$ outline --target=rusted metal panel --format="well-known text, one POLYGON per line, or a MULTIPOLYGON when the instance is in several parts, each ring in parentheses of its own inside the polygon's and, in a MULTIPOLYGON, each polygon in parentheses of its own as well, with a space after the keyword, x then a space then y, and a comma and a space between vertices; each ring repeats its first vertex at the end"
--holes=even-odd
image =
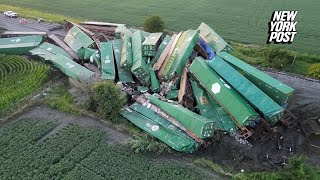
POLYGON ((90 36, 93 36, 95 34, 85 28, 79 25, 78 24, 71 21, 66 20, 66 21, 74 26, 78 27, 80 29, 90 36))
POLYGON ((168 79, 166 80, 173 78, 173 76, 177 75, 179 78, 181 75, 182 69, 184 68, 187 61, 191 55, 193 51, 194 46, 195 46, 199 39, 199 31, 195 30, 188 30, 185 38, 177 52, 177 54, 171 66, 165 75, 165 79, 168 79))
POLYGON ((174 34, 171 38, 171 39, 168 44, 164 50, 161 54, 159 58, 156 61, 153 67, 156 71, 160 70, 161 67, 169 53, 171 49, 171 48, 173 45, 177 36, 177 34, 174 34))
POLYGON ((178 97, 178 103, 181 104, 182 104, 184 95, 185 95, 186 91, 187 81, 188 81, 187 76, 187 72, 185 67, 182 72, 182 74, 180 82, 180 87, 178 97))
POLYGON ((13 31, 6 31, 1 34, 2 35, 40 35, 44 36, 47 35, 47 32, 40 31, 34 32, 27 32, 13 31))
POLYGON ((167 47, 169 42, 170 42, 171 38, 169 35, 166 35, 164 39, 162 41, 158 48, 158 50, 157 50, 155 55, 152 59, 150 63, 150 66, 154 66, 154 65, 158 60, 161 55, 164 51, 166 47, 167 47))
POLYGON ((81 26, 89 30, 94 33, 102 33, 106 35, 113 36, 115 36, 115 32, 116 28, 114 27, 106 27, 102 26, 88 25, 82 25, 81 23, 81 26))
POLYGON ((84 21, 86 22, 82 22, 81 24, 92 25, 103 26, 112 27, 116 27, 126 25, 124 24, 114 23, 104 22, 90 21, 84 21))
POLYGON ((158 73, 158 76, 161 78, 163 78, 163 72, 165 68, 166 67, 169 60, 173 52, 174 51, 178 41, 180 38, 182 34, 182 32, 180 32, 175 38, 170 48, 169 52, 165 58, 165 60, 164 60, 160 69, 158 73))
POLYGON ((91 71, 95 72, 94 73, 94 81, 96 81, 100 80, 100 79, 102 75, 101 70, 100 72, 99 68, 92 64, 88 63, 84 63, 84 66, 91 71))
POLYGON ((185 40, 188 33, 187 31, 184 31, 181 35, 175 46, 175 47, 172 53, 166 62, 163 66, 160 71, 161 71, 161 78, 166 79, 164 80, 168 80, 170 79, 168 75, 170 70, 174 63, 178 55, 179 51, 179 48, 180 50, 185 40))
POLYGON ((53 34, 49 34, 51 35, 47 36, 51 39, 58 45, 70 54, 72 57, 73 58, 77 60, 79 60, 79 58, 74 51, 61 40, 53 34))
POLYGON ((202 48, 200 44, 198 42, 195 47, 195 51, 197 51, 204 59, 208 59, 208 55, 205 50, 206 49, 202 48))

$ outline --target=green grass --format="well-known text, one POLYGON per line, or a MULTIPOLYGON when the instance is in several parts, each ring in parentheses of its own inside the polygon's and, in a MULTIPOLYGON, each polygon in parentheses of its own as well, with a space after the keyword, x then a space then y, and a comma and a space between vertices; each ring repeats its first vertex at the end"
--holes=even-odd
POLYGON ((55 135, 43 140, 44 135, 51 131, 57 124, 51 122, 39 120, 23 120, 6 125, 0 129, 0 179, 98 179, 194 179, 209 179, 192 169, 183 165, 168 160, 158 161, 143 155, 137 155, 126 149, 120 145, 110 145, 106 144, 105 137, 99 130, 86 128, 75 125, 70 125, 61 130, 55 135))
POLYGON ((15 106, 21 99, 29 95, 36 90, 45 82, 48 80, 49 71, 49 67, 45 64, 34 61, 30 61, 22 57, 18 56, 10 56, 0 55, 0 85, 1 83, 0 90, 0 114, 10 108, 15 106))
POLYGON ((265 172, 240 172, 236 173, 236 172, 231 173, 224 170, 229 167, 223 167, 207 159, 203 158, 198 158, 194 160, 194 164, 207 168, 223 176, 231 178, 237 180, 250 180, 254 179, 265 180, 292 180, 296 179, 303 180, 318 180, 320 177, 320 167, 309 164, 307 158, 303 156, 294 156, 289 159, 288 165, 283 168, 279 169, 275 171, 265 172))
MULTIPOLYGON (((270 63, 271 59, 274 59, 267 56, 270 49, 277 47, 281 49, 284 48, 282 45, 263 45, 253 44, 260 42, 252 41, 242 41, 243 42, 247 42, 252 44, 235 43, 242 40, 234 38, 230 38, 235 40, 231 43, 235 50, 233 54, 240 59, 254 65, 258 65, 266 67, 274 67, 274 64, 270 63)), ((296 56, 294 63, 280 68, 280 70, 297 74, 308 75, 310 67, 312 64, 320 62, 320 56, 318 51, 320 48, 310 48, 317 51, 302 50, 308 46, 302 43, 295 43, 302 47, 296 48, 292 45, 284 47, 292 50, 283 50, 295 56, 296 56), (293 51, 292 49, 296 49, 298 51, 293 51)), ((75 22, 84 21, 84 19, 74 18, 69 17, 74 16, 97 20, 106 21, 112 21, 112 16, 108 16, 107 20, 105 15, 103 19, 99 18, 99 14, 96 14, 96 11, 84 16, 81 16, 82 12, 77 14, 68 13, 67 16, 49 13, 36 10, 23 8, 14 6, 0 4, 0 11, 2 11, 10 9, 16 11, 21 15, 25 17, 29 17, 34 18, 39 17, 45 20, 49 21, 51 20, 57 22, 62 23, 64 19, 70 19, 75 22)), ((139 22, 132 19, 132 21, 126 23, 133 25, 138 25, 135 22, 139 24, 139 22)), ((55 11, 50 10, 50 12, 65 13, 59 9, 55 11)), ((186 28, 193 25, 191 20, 186 28)), ((120 2, 117 6, 124 6, 120 2)), ((39 6, 42 4, 37 1, 37 5, 39 6)), ((99 8, 94 6, 93 5, 92 9, 99 8)), ((123 20, 120 20, 116 22, 123 22, 123 20)), ((127 15, 125 12, 123 16, 127 15)), ((305 38, 306 42, 309 40, 305 38)), ((150 1, 145 4, 151 3, 150 1)), ((319 44, 317 44, 313 47, 315 47, 319 44)), ((276 59, 275 62, 279 62, 276 59)), ((142 22, 144 19, 141 19, 142 22)), ((46 2, 42 2, 45 4, 46 2)), ((281 52, 277 54, 281 54, 281 52)), ((174 24, 177 25, 177 23, 174 24)), ((170 26, 167 27, 170 28, 170 26)), ((312 39, 315 40, 315 38, 312 39)))
POLYGON ((309 70, 311 65, 320 62, 320 55, 304 53, 294 51, 277 47, 278 46, 271 46, 269 47, 257 45, 248 45, 237 43, 230 43, 234 48, 233 55, 242 60, 250 64, 265 67, 273 67, 280 70, 292 73, 304 75, 309 75, 309 70), (280 57, 282 61, 287 60, 288 63, 282 67, 274 66, 280 63, 280 59, 275 59, 272 54, 275 54, 280 57))
POLYGON ((213 162, 204 158, 198 158, 193 161, 194 164, 207 168, 208 168, 213 171, 219 174, 220 175, 227 177, 233 177, 234 175, 229 172, 228 172, 221 166, 220 165, 213 162))
POLYGON ((303 1, 289 0, 272 1, 262 0, 258 0, 254 1, 250 0, 219 0, 213 1, 209 0, 191 1, 172 1, 166 0, 154 1, 150 0, 144 1, 138 0, 124 1, 110 0, 106 1, 100 0, 85 0, 81 1, 75 0, 57 0, 53 1, 41 0, 2 0, 1 3, 4 4, 29 8, 46 12, 55 13, 78 18, 83 18, 92 20, 125 23, 129 25, 142 26, 146 17, 154 15, 160 15, 165 22, 167 29, 174 30, 186 30, 190 28, 197 28, 202 21, 207 23, 221 35, 224 39, 240 42, 254 44, 265 44, 267 40, 268 23, 274 10, 299 10, 296 21, 298 21, 297 28, 298 33, 293 43, 286 46, 296 50, 316 53, 320 53, 318 40, 320 36, 318 31, 320 24, 314 22, 318 21, 320 1, 316 0, 303 1))
POLYGON ((44 99, 44 103, 50 107, 51 108, 56 109, 62 112, 75 115, 81 115, 81 114, 83 110, 81 110, 82 108, 76 106, 74 102, 74 98, 70 93, 67 86, 60 84, 62 85, 54 86, 51 92, 49 92, 49 95, 44 99))
MULTIPOLYGON (((0 12, 10 10, 17 12, 19 15, 20 16, 28 18, 35 19, 41 18, 42 20, 50 22, 50 21, 60 23, 64 23, 64 19, 65 21, 67 19, 77 23, 83 21, 83 19, 81 20, 77 18, 68 17, 64 15, 55 14, 53 13, 49 13, 41 11, 28 8, 23 8, 15 6, 0 4, 0 12)), ((0 30, 1 32, 1 28, 0 30)))

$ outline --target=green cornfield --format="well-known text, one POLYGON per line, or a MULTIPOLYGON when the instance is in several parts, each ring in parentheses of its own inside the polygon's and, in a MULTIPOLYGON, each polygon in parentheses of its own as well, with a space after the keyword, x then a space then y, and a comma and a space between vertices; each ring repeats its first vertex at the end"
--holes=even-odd
POLYGON ((49 71, 49 67, 43 63, 28 60, 20 56, 12 56, 0 55, 0 112, 10 107, 20 100, 24 97, 30 94, 42 85, 48 79, 49 71))
POLYGON ((46 134, 54 129, 58 124, 48 121, 41 120, 23 119, 23 120, 9 124, 4 127, 0 128, 0 179, 73 179, 77 180, 84 179, 92 179, 96 180, 101 179, 178 179, 209 179, 195 170, 170 160, 157 161, 148 156, 136 154, 121 145, 107 145, 104 134, 100 131, 95 129, 86 128, 76 125, 70 125, 64 128, 54 135, 46 138, 46 134))
POLYGON ((124 0, 120 1, 116 0, 56 0, 52 1, 44 0, 1 0, 1 4, 17 6, 34 9, 46 12, 55 13, 80 18, 99 21, 105 21, 123 23, 141 27, 146 17, 153 15, 160 15, 165 22, 167 29, 172 30, 186 30, 190 28, 197 28, 201 22, 205 22, 218 32, 223 38, 237 42, 256 44, 266 44, 268 36, 268 22, 270 21, 273 11, 278 10, 298 10, 297 19, 297 34, 293 43, 285 46, 289 48, 300 51, 314 53, 320 53, 320 45, 319 41, 320 35, 319 31, 320 27, 319 18, 320 13, 319 9, 320 5, 320 1, 316 0, 310 0, 306 1, 298 0, 214 0, 186 0, 182 1, 162 0, 155 1, 151 0, 124 0))

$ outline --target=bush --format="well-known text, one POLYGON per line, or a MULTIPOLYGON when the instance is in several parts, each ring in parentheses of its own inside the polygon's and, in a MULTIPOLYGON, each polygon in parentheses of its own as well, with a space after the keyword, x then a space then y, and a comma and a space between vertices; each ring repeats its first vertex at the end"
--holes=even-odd
POLYGON ((269 63, 271 67, 282 70, 283 69, 292 64, 293 60, 295 59, 295 55, 292 51, 279 47, 269 47, 271 48, 266 48, 263 53, 265 57, 269 63))
POLYGON ((86 104, 88 110, 98 113, 103 119, 112 121, 113 122, 118 122, 120 121, 119 112, 123 105, 125 101, 125 99, 123 98, 121 90, 114 83, 110 81, 107 81, 103 82, 98 82, 93 85, 92 92, 90 95, 88 102, 86 104))
POLYGON ((297 179, 302 180, 316 180, 320 178, 319 169, 319 167, 314 167, 307 163, 307 158, 306 158, 302 156, 295 156, 291 158, 290 157, 288 165, 284 168, 274 172, 265 172, 243 173, 239 173, 234 176, 233 179, 242 180, 260 179, 263 180, 272 180, 276 179, 283 180, 293 180, 297 179))
POLYGON ((148 32, 163 32, 164 28, 164 21, 160 18, 162 17, 156 16, 153 16, 149 17, 145 20, 144 25, 144 30, 148 32))
POLYGON ((126 144, 130 146, 134 151, 136 153, 141 153, 154 152, 158 154, 163 154, 161 153, 169 152, 170 154, 171 150, 170 147, 169 147, 165 144, 155 139, 151 136, 145 133, 139 136, 134 136, 134 138, 127 141, 126 144))
POLYGON ((303 180, 308 180, 319 179, 319 178, 317 174, 316 168, 312 167, 311 165, 307 163, 307 158, 302 156, 295 156, 290 159, 287 167, 285 167, 284 171, 280 171, 280 178, 284 180, 292 180, 296 179, 303 180))
POLYGON ((309 75, 316 78, 320 79, 320 63, 318 63, 311 65, 311 66, 309 70, 309 75))

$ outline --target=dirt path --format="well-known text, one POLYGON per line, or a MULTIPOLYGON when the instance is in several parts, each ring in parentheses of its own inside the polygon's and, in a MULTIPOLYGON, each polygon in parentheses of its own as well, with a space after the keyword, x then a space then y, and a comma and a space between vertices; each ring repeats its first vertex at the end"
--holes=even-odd
POLYGON ((283 75, 271 72, 267 72, 269 75, 273 77, 290 86, 295 89, 295 92, 292 99, 291 100, 288 107, 290 111, 292 111, 299 119, 303 120, 312 117, 316 117, 314 116, 320 117, 320 83, 305 80, 298 78, 285 75, 283 75))
POLYGON ((70 124, 76 124, 84 127, 100 129, 101 130, 107 135, 107 143, 112 144, 122 143, 129 139, 130 135, 107 126, 101 122, 92 118, 88 117, 79 117, 66 114, 49 108, 45 106, 36 106, 25 112, 18 117, 15 121, 18 121, 22 119, 28 118, 45 120, 58 122, 59 125, 51 131, 51 132, 44 136, 42 140, 43 140, 55 134, 60 130, 70 124))
POLYGON ((61 37, 63 37, 66 35, 66 31, 63 29, 57 28, 61 26, 62 25, 54 23, 46 22, 40 22, 40 23, 35 20, 29 19, 27 19, 27 23, 26 24, 22 24, 20 23, 21 17, 15 18, 11 18, 6 16, 2 14, 0 14, 0 27, 2 27, 8 30, 9 31, 17 31, 28 32, 41 31, 57 35, 61 37))

